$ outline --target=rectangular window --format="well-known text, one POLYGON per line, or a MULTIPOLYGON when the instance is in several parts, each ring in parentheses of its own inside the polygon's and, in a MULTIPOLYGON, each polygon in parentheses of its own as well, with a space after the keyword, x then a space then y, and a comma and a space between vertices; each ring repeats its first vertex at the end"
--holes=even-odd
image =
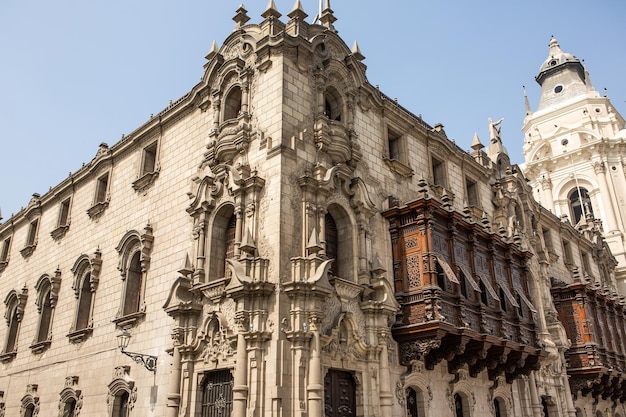
POLYGON ((35 244, 37 235, 38 223, 38 219, 31 222, 28 236, 27 245, 27 246, 31 246, 35 244))
POLYGON ((474 206, 478 207, 478 194, 477 190, 478 186, 476 182, 468 178, 466 178, 466 194, 467 202, 468 206, 474 206))
POLYGON ((446 185, 445 177, 446 177, 445 165, 444 161, 441 160, 435 157, 431 157, 431 163, 433 179, 433 184, 445 187, 446 185))
POLYGON ((401 139, 401 135, 395 132, 390 129, 389 128, 387 133, 388 137, 389 159, 394 160, 402 161, 402 155, 403 155, 401 139))
POLYGON ((553 247, 550 232, 548 229, 542 229, 542 234, 545 246, 545 247, 549 252, 553 252, 553 247))
POLYGON ((59 215, 58 226, 64 226, 68 224, 70 207, 70 198, 67 199, 63 201, 62 201, 60 206, 59 215))
POLYGON ((0 254, 0 262, 7 262, 9 255, 10 246, 11 242, 11 237, 7 237, 3 242, 2 251, 0 254))
POLYGON ((156 142, 143 149, 143 157, 141 175, 143 175, 157 171, 156 170, 157 143, 156 142))
POLYGON ((589 254, 585 252, 581 251, 582 267, 583 271, 582 271, 584 276, 588 276, 591 275, 591 269, 590 265, 589 254))
POLYGON ((570 242, 569 242, 565 240, 562 241, 563 247, 563 251, 564 263, 567 265, 573 265, 573 257, 570 242))
POLYGON ((107 191, 109 178, 109 174, 107 173, 98 179, 97 183, 96 198, 96 203, 101 203, 106 201, 107 191))

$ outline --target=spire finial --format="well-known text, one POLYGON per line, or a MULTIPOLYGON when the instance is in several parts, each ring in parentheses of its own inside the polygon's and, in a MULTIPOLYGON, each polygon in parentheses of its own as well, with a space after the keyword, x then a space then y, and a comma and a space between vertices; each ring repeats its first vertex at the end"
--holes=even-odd
POLYGON ((334 17, 332 9, 330 7, 330 0, 325 0, 325 5, 322 11, 319 21, 330 30, 336 33, 337 32, 333 24, 337 19, 334 17))
POLYGON ((357 42, 356 40, 353 45, 351 50, 352 54, 357 60, 361 61, 365 59, 365 58, 361 52, 361 51, 357 42))
POLYGON ((521 86, 523 87, 523 92, 525 104, 526 117, 532 113, 529 102, 525 86, 521 86))
POLYGON ((484 148, 484 146, 481 142, 477 133, 474 133, 473 142, 472 140, 471 148, 476 151, 477 151, 484 148))
POLYGON ((217 44, 215 40, 213 40, 210 50, 206 56, 205 58, 209 61, 218 53, 218 49, 217 44))
POLYGON ((249 16, 247 16, 247 11, 244 6, 245 5, 241 4, 236 11, 236 15, 234 16, 232 20, 236 23, 234 30, 240 29, 242 27, 250 20, 249 16))
POLYGON ((296 0, 293 7, 291 12, 287 16, 291 19, 297 19, 304 20, 308 15, 304 10, 300 0, 296 0))
POLYGON ((270 17, 280 18, 281 16, 280 12, 277 9, 274 0, 269 0, 265 10, 261 15, 264 19, 268 19, 270 17))

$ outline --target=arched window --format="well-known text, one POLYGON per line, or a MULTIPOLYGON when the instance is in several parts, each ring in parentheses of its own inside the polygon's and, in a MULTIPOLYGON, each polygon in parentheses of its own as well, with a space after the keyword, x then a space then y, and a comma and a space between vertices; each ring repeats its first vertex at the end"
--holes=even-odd
POLYGON ((75 330, 81 330, 90 327, 91 311, 92 298, 92 294, 90 290, 90 281, 91 275, 88 271, 83 277, 79 292, 78 309, 75 325, 75 330))
POLYGON ((494 405, 495 417, 506 417, 506 411, 503 403, 501 399, 499 398, 495 398, 493 402, 494 405))
POLYGON ((128 366, 120 366, 115 369, 116 378, 108 385, 109 392, 106 400, 108 407, 108 417, 129 417, 132 409, 137 398, 137 388, 134 381, 129 377, 130 367, 128 366))
POLYGON ((64 403, 62 417, 74 417, 74 413, 76 408, 76 400, 72 398, 68 400, 68 401, 64 403))
POLYGON ((18 316, 18 311, 17 304, 11 307, 9 314, 9 328, 5 345, 4 353, 9 353, 15 351, 17 346, 17 336, 18 336, 20 320, 18 316))
POLYGON ((242 105, 242 89, 238 86, 234 86, 228 93, 224 101, 223 121, 227 121, 232 119, 236 119, 239 115, 242 105))
POLYGON ((326 256, 330 259, 334 259, 329 274, 351 281, 355 280, 354 273, 355 269, 353 251, 353 233, 352 222, 346 211, 340 205, 333 204, 328 207, 328 211, 325 217, 324 235, 326 256))
POLYGON ((588 215, 593 215, 593 211, 590 198, 587 189, 583 188, 575 188, 570 192, 569 197, 570 206, 571 212, 572 217, 574 221, 573 224, 577 224, 582 220, 583 214, 588 215))
POLYGON ((23 315, 27 297, 27 288, 23 288, 21 294, 14 290, 12 290, 7 296, 4 302, 6 307, 5 312, 5 317, 8 328, 7 329, 6 338, 0 358, 4 361, 8 360, 15 356, 17 349, 17 343, 20 326, 23 315))
POLYGON ((80 412, 80 407, 79 403, 82 405, 83 397, 80 389, 77 389, 79 377, 77 376, 70 376, 65 378, 65 388, 60 393, 58 408, 61 412, 58 417, 77 417, 80 412))
POLYGON ((28 384, 26 388, 26 394, 22 397, 21 401, 21 405, 20 416, 27 417, 35 417, 39 414, 40 406, 40 399, 37 393, 38 388, 38 384, 28 384))
POLYGON ((128 315, 142 311, 141 310, 142 299, 143 277, 140 259, 140 251, 138 250, 133 253, 127 266, 126 273, 126 282, 124 296, 123 315, 128 315))
POLYGON ((210 251, 208 277, 209 281, 223 278, 229 275, 229 268, 226 259, 232 259, 236 257, 236 248, 237 238, 236 234, 237 218, 232 205, 226 205, 219 210, 214 217, 210 235, 210 251))
POLYGON ((37 293, 36 303, 39 314, 39 321, 35 339, 30 347, 34 353, 39 353, 50 344, 52 336, 52 323, 60 285, 60 270, 57 270, 54 276, 50 276, 46 274, 40 277, 35 286, 37 293))
POLYGON ((120 305, 117 315, 113 322, 122 327, 126 327, 133 324, 145 314, 145 297, 147 273, 150 262, 150 255, 153 241, 152 228, 149 224, 144 228, 145 233, 141 234, 133 230, 127 232, 116 249, 120 255, 120 260, 117 268, 121 272, 122 286, 120 305))
POLYGON ((454 394, 455 417, 465 417, 464 410, 463 400, 460 394, 456 393, 457 394, 454 394))
POLYGON ((49 285, 42 298, 42 302, 40 306, 40 322, 36 342, 40 342, 47 341, 49 337, 50 333, 52 317, 53 308, 50 295, 50 290, 49 285))
MULTIPOLYGON (((236 217, 233 213, 230 218, 227 225, 225 233, 225 250, 224 259, 233 259, 235 256, 236 227, 236 217)), ((229 276, 229 269, 227 265, 225 266, 224 276, 229 276)))
POLYGON ((325 230, 326 252, 327 257, 334 260, 331 264, 328 273, 332 275, 337 275, 338 242, 337 227, 336 223, 332 216, 328 212, 325 216, 325 230))
POLYGON ((33 417, 35 414, 35 408, 34 404, 29 404, 25 407, 24 412, 24 417, 33 417))
POLYGON ((412 387, 408 387, 406 391, 406 417, 425 417, 424 404, 423 393, 418 389, 412 387))
POLYGON ((93 307, 96 289, 98 284, 101 264, 101 253, 97 249, 93 256, 82 255, 77 260, 71 270, 74 275, 74 280, 72 286, 77 302, 74 320, 68 336, 72 342, 78 342, 83 340, 93 327, 93 307))
POLYGON ((332 87, 326 89, 324 96, 324 112, 327 117, 331 120, 338 121, 342 120, 343 105, 342 101, 341 96, 337 90, 332 87))

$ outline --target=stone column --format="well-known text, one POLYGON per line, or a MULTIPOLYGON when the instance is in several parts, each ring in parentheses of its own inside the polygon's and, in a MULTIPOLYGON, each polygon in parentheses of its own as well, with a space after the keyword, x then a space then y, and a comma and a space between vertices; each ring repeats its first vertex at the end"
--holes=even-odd
POLYGON ((181 396, 180 391, 181 383, 181 356, 178 345, 176 343, 173 350, 172 369, 170 376, 169 387, 167 410, 167 417, 177 417, 179 413, 181 396))
POLYGON ((244 334, 244 321, 242 317, 238 317, 238 326, 237 345, 236 364, 234 372, 233 389, 233 406, 232 417, 246 417, 247 411, 247 406, 248 388, 247 384, 248 356, 246 342, 244 334))
MULTIPOLYGON (((242 84, 242 93, 241 108, 241 112, 242 114, 246 114, 248 113, 249 93, 249 83, 246 79, 242 84)), ((245 77, 247 78, 247 73, 245 77)))
POLYGON ((389 336, 387 332, 381 332, 379 339, 379 344, 381 345, 380 362, 380 373, 379 377, 380 387, 380 403, 381 415, 386 416, 391 416, 393 409, 393 395, 390 390, 391 386, 389 370, 389 364, 387 344, 388 336, 389 336))
POLYGON ((542 205, 547 209, 554 213, 554 202, 552 192, 552 183, 550 178, 543 175, 539 181, 541 185, 542 193, 542 205))
POLYGON ((534 371, 530 373, 528 381, 531 397, 531 404, 533 412, 533 417, 543 417, 542 406, 539 400, 537 391, 535 375, 534 371))
POLYGON ((318 319, 311 319, 310 330, 313 336, 311 342, 311 352, 309 366, 309 379, 307 387, 308 399, 308 417, 322 417, 322 403, 324 386, 323 381, 320 351, 320 338, 318 324, 318 319))
POLYGON ((612 200, 610 197, 616 194, 610 190, 608 184, 606 177, 606 171, 604 163, 600 162, 595 162, 592 164, 597 178, 598 178, 600 191, 599 196, 607 196, 602 199, 602 205, 606 211, 606 220, 609 233, 610 232, 618 231, 617 220, 612 200))
POLYGON ((563 375, 562 373, 562 384, 565 390, 565 396, 567 408, 567 412, 569 416, 570 417, 576 417, 576 410, 573 402, 572 395, 568 380, 568 376, 565 372, 563 375))
POLYGON ((201 276, 196 276, 196 279, 203 282, 206 275, 206 252, 205 254, 206 246, 206 229, 207 225, 206 220, 206 212, 203 212, 200 216, 198 224, 194 229, 194 232, 197 236, 197 251, 196 258, 197 272, 193 274, 196 275, 197 274, 201 276))

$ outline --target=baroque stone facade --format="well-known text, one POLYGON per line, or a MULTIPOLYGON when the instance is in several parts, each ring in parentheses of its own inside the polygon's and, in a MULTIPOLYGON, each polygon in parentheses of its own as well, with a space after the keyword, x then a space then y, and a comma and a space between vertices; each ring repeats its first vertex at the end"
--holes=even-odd
POLYGON ((539 205, 519 168, 511 164, 502 144, 498 122, 490 121, 491 141, 486 148, 477 136, 468 154, 448 139, 441 125, 431 126, 368 83, 358 44, 349 48, 337 34, 328 0, 317 24, 310 24, 299 0, 284 20, 271 0, 259 24, 251 24, 243 5, 235 12, 235 28, 222 45, 210 48, 202 80, 191 91, 114 145, 101 144, 93 160, 43 196, 35 194, 26 208, 0 225, 0 285, 6 324, 0 327, 0 415, 121 416, 287 416, 316 417, 385 416, 626 416, 625 301, 617 294, 616 263, 595 219, 575 225, 539 205))

